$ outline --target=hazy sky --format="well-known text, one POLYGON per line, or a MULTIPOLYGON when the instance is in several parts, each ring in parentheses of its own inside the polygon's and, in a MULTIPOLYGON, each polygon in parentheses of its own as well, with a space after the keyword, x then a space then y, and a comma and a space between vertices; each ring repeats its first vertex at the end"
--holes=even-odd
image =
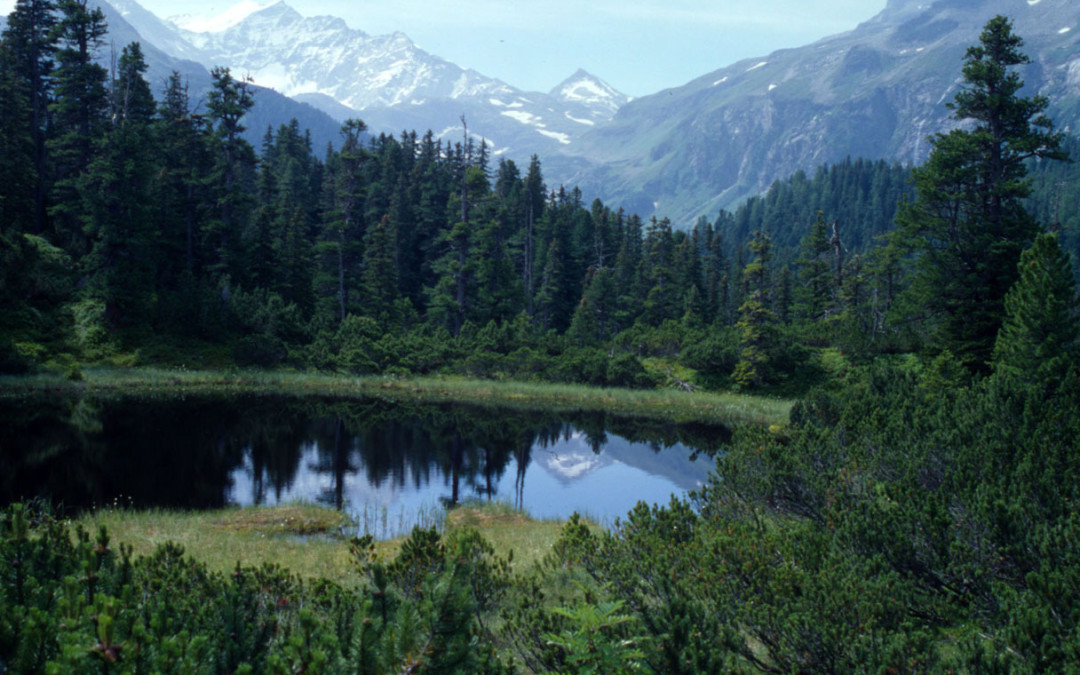
MULTIPOLYGON (((288 4, 306 16, 330 14, 344 18, 349 26, 373 35, 402 31, 425 50, 523 89, 547 91, 581 66, 628 95, 640 96, 678 85, 743 58, 762 56, 776 49, 803 45, 825 36, 849 30, 882 10, 887 0, 577 0, 455 0, 288 0, 288 4)), ((143 6, 162 17, 180 14, 219 16, 238 4, 229 0, 140 0, 143 6)), ((15 0, 0 0, 0 10, 9 11, 15 0)), ((273 4, 267 0, 243 0, 249 6, 273 4)))

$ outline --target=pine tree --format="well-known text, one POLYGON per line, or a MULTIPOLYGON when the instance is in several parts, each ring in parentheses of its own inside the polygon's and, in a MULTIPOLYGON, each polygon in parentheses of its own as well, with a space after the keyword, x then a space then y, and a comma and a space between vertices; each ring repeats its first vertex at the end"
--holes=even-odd
POLYGON ((665 218, 658 221, 654 216, 645 230, 644 254, 645 273, 650 287, 644 301, 642 318, 651 325, 657 326, 667 319, 678 318, 681 312, 684 295, 677 286, 676 281, 673 234, 670 221, 665 218))
POLYGON ((1038 236, 1031 247, 1022 254, 1019 265, 1019 279, 1005 297, 1006 316, 994 348, 993 365, 995 372, 1037 380, 1053 378, 1078 365, 1077 340, 1080 335, 1080 299, 1077 295, 1074 273, 1068 255, 1060 248, 1057 234, 1044 233, 1038 236))
POLYGON ((0 234, 30 232, 35 226, 35 187, 38 183, 34 160, 34 141, 27 124, 31 109, 26 82, 15 73, 14 66, 14 55, 6 38, 0 41, 0 234))
POLYGON ((819 211, 815 220, 811 225, 810 230, 800 244, 800 254, 796 262, 798 266, 801 283, 797 297, 797 312, 801 318, 817 321, 825 317, 832 304, 832 277, 827 256, 830 250, 830 245, 824 213, 819 211))
POLYGON ((1060 150, 1061 136, 1052 132, 1052 124, 1044 114, 1049 102, 1042 96, 1027 98, 1017 95, 1024 82, 1011 68, 1031 62, 1020 50, 1022 40, 1013 34, 1009 20, 999 15, 986 24, 978 45, 968 48, 963 69, 964 85, 950 106, 954 119, 968 123, 933 139, 934 147, 926 164, 913 172, 918 200, 905 206, 898 219, 901 241, 918 255, 917 274, 911 290, 936 319, 932 337, 940 349, 948 349, 971 368, 985 368, 1004 315, 1004 296, 1016 279, 1019 256, 1038 231, 1035 222, 1020 202, 1031 192, 1024 161, 1034 157, 1064 158, 1060 150))
POLYGON ((320 296, 334 298, 334 314, 338 323, 343 322, 350 308, 351 299, 358 287, 362 258, 364 230, 364 187, 363 174, 366 163, 370 157, 363 147, 361 137, 366 130, 365 123, 357 119, 349 119, 341 126, 342 144, 339 153, 328 156, 321 230, 315 250, 319 262, 320 296))
POLYGON ((188 87, 178 72, 173 71, 168 79, 158 108, 155 128, 157 143, 156 150, 160 167, 157 179, 155 203, 156 215, 166 251, 159 277, 176 280, 185 272, 192 281, 200 270, 201 253, 200 244, 204 210, 199 207, 207 202, 205 177, 210 163, 207 127, 192 113, 188 87))
POLYGON ((85 254, 88 245, 79 225, 81 206, 78 190, 81 175, 90 164, 96 144, 104 133, 109 101, 106 89, 107 70, 93 60, 107 31, 104 15, 100 8, 90 8, 87 0, 62 0, 59 4, 61 17, 54 29, 58 37, 57 66, 54 76, 55 100, 49 107, 56 130, 47 143, 55 173, 55 180, 52 186, 53 202, 49 211, 54 220, 53 227, 59 243, 76 255, 85 254))
POLYGON ((618 297, 614 269, 607 267, 591 270, 584 292, 572 319, 568 334, 585 345, 608 340, 616 333, 617 325, 615 318, 618 297))
POLYGON ((83 206, 78 215, 91 247, 82 264, 90 274, 92 291, 105 303, 105 318, 110 326, 146 326, 150 321, 154 291, 158 240, 152 216, 152 180, 155 173, 150 128, 151 119, 154 109, 153 98, 143 75, 147 67, 137 43, 125 47, 119 60, 118 78, 113 84, 114 113, 111 117, 112 125, 102 137, 90 163, 78 183, 83 206))
POLYGON ((216 214, 206 228, 209 239, 207 268, 218 276, 237 274, 239 266, 239 241, 252 201, 243 181, 252 175, 255 164, 254 150, 241 135, 246 128, 242 122, 246 113, 255 102, 248 81, 234 79, 227 67, 212 69, 212 87, 208 99, 208 109, 215 126, 215 154, 214 163, 209 180, 213 187, 216 214))
POLYGON ((366 315, 379 319, 394 320, 393 309, 398 296, 397 272, 394 257, 396 233, 389 217, 384 215, 365 235, 362 281, 364 311, 366 315))
POLYGON ((771 376, 770 368, 773 360, 775 314, 770 307, 768 263, 771 259, 773 248, 769 234, 758 231, 749 245, 753 258, 746 266, 744 275, 750 286, 750 293, 739 309, 740 317, 736 324, 740 339, 740 357, 732 376, 738 384, 745 387, 758 386, 766 382, 771 376))
POLYGON ((50 0, 17 0, 14 11, 10 15, 3 35, 5 43, 10 50, 10 63, 4 65, 5 71, 9 71, 16 81, 22 84, 20 88, 28 99, 29 115, 7 118, 5 124, 21 122, 31 138, 32 166, 34 186, 31 193, 34 201, 32 231, 37 235, 45 231, 47 171, 46 141, 49 130, 47 110, 52 88, 53 57, 56 50, 56 4, 50 0))

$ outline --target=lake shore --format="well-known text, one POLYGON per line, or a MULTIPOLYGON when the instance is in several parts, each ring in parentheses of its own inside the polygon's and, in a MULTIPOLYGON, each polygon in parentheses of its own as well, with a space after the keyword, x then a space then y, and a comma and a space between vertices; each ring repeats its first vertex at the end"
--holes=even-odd
MULTIPOLYGON (((205 564, 210 571, 228 574, 239 564, 251 568, 273 563, 307 579, 326 579, 345 585, 357 582, 357 569, 349 551, 351 537, 363 534, 347 514, 322 505, 298 503, 274 506, 235 507, 202 511, 186 511, 167 509, 134 509, 109 507, 86 512, 73 520, 93 534, 103 525, 113 541, 131 546, 135 556, 148 556, 160 545, 170 542, 181 545, 188 556, 205 564)), ((527 514, 502 503, 470 502, 444 512, 440 529, 445 532, 467 527, 478 531, 492 546, 497 556, 506 557, 512 553, 512 570, 522 574, 549 553, 562 531, 563 521, 534 519, 527 514)), ((384 560, 394 559, 408 535, 399 537, 375 542, 374 554, 384 560)), ((588 523, 590 527, 599 530, 599 525, 588 523)))
POLYGON ((88 368, 82 371, 82 380, 71 380, 56 375, 0 376, 0 397, 36 394, 153 395, 219 393, 278 394, 299 396, 376 397, 384 399, 435 402, 457 402, 504 408, 567 410, 595 410, 675 422, 696 422, 733 427, 747 425, 782 427, 787 424, 793 401, 734 393, 690 392, 671 390, 639 390, 528 382, 477 380, 455 377, 410 377, 354 376, 276 371, 193 371, 185 369, 119 368, 88 368))

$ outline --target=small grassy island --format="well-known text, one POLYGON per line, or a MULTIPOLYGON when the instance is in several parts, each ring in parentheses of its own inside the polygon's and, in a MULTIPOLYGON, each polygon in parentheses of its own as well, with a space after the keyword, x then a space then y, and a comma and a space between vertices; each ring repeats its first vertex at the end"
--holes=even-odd
POLYGON ((241 134, 254 91, 221 68, 198 115, 176 75, 155 102, 138 43, 122 48, 110 81, 88 52, 106 34, 102 13, 77 3, 19 1, 0 39, 0 411, 0 482, 8 497, 0 505, 0 673, 624 673, 1075 672, 1080 667, 1080 312, 1073 261, 1075 231, 1040 226, 1027 207, 1080 187, 1080 169, 1048 169, 1078 144, 1051 128, 1043 97, 1021 97, 1022 43, 1005 17, 992 18, 964 58, 951 131, 933 136, 928 161, 916 169, 854 160, 779 184, 746 207, 685 231, 546 186, 536 156, 524 173, 469 136, 458 145, 416 134, 370 137, 359 119, 344 123, 341 144, 320 158, 296 123, 268 130, 259 156, 241 134), (658 504, 640 502, 612 523, 576 514, 556 523, 503 504, 459 498, 461 484, 490 497, 498 476, 475 469, 495 451, 463 438, 462 425, 498 440, 504 467, 528 465, 533 441, 575 440, 594 461, 610 429, 649 447, 646 460, 663 465, 673 445, 709 463, 695 488, 658 504), (273 507, 223 508, 237 475, 259 500, 296 478, 300 445, 309 444, 311 471, 335 478, 323 501, 342 507, 351 451, 382 434, 370 471, 412 477, 435 465, 406 459, 422 431, 442 443, 427 453, 448 467, 449 506, 397 538, 379 540, 348 511, 282 500, 273 507), (193 508, 129 509, 108 481, 125 472, 154 476, 152 503, 193 508), (231 437, 240 399, 262 404, 266 420, 231 437), (53 503, 23 493, 22 476, 56 488, 53 503), (294 411, 315 410, 312 437, 296 434, 294 411), (109 406, 128 400, 147 404, 128 415, 109 406), (87 488, 91 471, 112 491, 87 488), (205 473, 217 482, 203 492, 195 481, 205 473), (765 222, 800 229, 772 235, 765 222), (381 416, 393 433, 372 430, 381 416))

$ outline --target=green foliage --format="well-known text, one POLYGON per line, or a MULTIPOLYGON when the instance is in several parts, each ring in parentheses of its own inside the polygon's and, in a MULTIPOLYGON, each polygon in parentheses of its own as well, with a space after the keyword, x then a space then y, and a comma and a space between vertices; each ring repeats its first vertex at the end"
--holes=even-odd
MULTIPOLYGON (((18 673, 149 672, 264 672, 375 673, 407 671, 430 673, 507 673, 491 647, 479 641, 485 633, 484 621, 508 587, 508 562, 494 557, 490 545, 471 530, 456 531, 444 542, 435 531, 416 530, 398 558, 385 565, 366 555, 358 559, 360 591, 347 590, 325 582, 305 583, 277 567, 238 568, 229 576, 210 573, 175 544, 163 544, 150 557, 135 559, 123 545, 115 552, 104 528, 93 538, 83 530, 73 532, 47 512, 16 504, 5 509, 0 520, 0 663, 18 673)), ((371 550, 358 541, 357 553, 371 550)))
POLYGON ((1069 259, 1059 246, 1057 235, 1044 234, 1037 236, 1032 247, 1022 254, 1019 264, 1020 277, 1005 297, 1006 316, 994 348, 994 367, 996 372, 1037 381, 1055 380, 1068 370, 1077 366, 1077 340, 1080 335, 1080 300, 1077 296, 1073 271, 1069 259))
POLYGON ((623 600, 601 602, 597 604, 587 601, 573 608, 556 608, 554 612, 568 619, 571 627, 559 634, 544 634, 544 639, 565 653, 564 659, 565 667, 559 671, 586 674, 640 672, 644 670, 642 662, 643 653, 636 648, 632 639, 624 639, 616 633, 620 627, 634 620, 631 615, 622 613, 623 600))
POLYGON ((1009 19, 999 16, 987 22, 978 45, 968 48, 963 69, 964 85, 950 106, 954 119, 973 123, 933 137, 934 148, 925 165, 913 171, 918 200, 905 204, 897 220, 900 229, 895 241, 917 254, 917 275, 908 291, 931 314, 930 332, 937 349, 949 349, 971 368, 985 371, 1005 313, 1004 297, 1017 278, 1017 261, 1037 233, 1037 225, 1021 201, 1031 193, 1025 162, 1031 158, 1063 159, 1060 134, 1052 133, 1052 124, 1043 114, 1049 103, 1044 97, 1025 98, 1017 95, 1024 83, 1011 68, 1030 61, 1020 50, 1022 40, 1013 34, 1009 19))
POLYGON ((101 300, 90 298, 86 298, 70 306, 70 310, 73 318, 74 337, 74 346, 87 358, 93 360, 114 352, 115 348, 105 317, 106 311, 105 303, 101 300))

